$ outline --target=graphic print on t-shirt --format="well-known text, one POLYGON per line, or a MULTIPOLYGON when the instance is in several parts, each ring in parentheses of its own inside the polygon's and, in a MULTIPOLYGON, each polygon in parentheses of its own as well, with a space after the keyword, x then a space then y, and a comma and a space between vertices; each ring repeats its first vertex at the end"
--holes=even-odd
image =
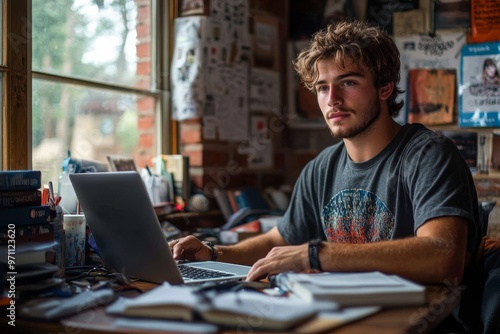
POLYGON ((391 239, 394 231, 395 220, 393 215, 382 200, 372 192, 361 189, 346 189, 333 196, 322 211, 322 216, 325 232, 329 241, 335 242, 358 243, 365 243, 391 239))

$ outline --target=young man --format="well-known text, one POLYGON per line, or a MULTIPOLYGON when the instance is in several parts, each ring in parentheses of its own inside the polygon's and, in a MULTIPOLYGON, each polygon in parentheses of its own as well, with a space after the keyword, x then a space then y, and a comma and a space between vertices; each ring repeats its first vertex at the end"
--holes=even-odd
POLYGON ((253 265, 247 279, 255 280, 284 271, 309 272, 313 271, 348 272, 377 270, 390 274, 396 274, 420 283, 461 283, 470 255, 475 253, 478 243, 478 212, 477 197, 469 168, 452 142, 418 124, 400 125, 393 120, 404 104, 397 101, 400 63, 398 50, 391 38, 379 29, 357 21, 330 26, 314 35, 310 45, 300 53, 294 64, 299 75, 306 86, 317 95, 318 103, 333 137, 343 139, 339 143, 325 149, 305 167, 296 183, 289 207, 279 225, 267 233, 231 246, 208 247, 192 236, 170 242, 175 259, 208 260, 214 257, 218 260, 253 265))

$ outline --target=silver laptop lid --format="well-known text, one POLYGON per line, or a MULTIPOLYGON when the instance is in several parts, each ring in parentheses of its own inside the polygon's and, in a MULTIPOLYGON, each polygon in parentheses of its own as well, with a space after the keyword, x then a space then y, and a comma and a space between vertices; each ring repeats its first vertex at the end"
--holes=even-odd
POLYGON ((172 284, 182 284, 183 280, 169 249, 167 242, 141 177, 137 172, 105 172, 101 173, 92 173, 70 174, 70 179, 72 183, 104 263, 109 270, 157 283, 167 281, 172 284))

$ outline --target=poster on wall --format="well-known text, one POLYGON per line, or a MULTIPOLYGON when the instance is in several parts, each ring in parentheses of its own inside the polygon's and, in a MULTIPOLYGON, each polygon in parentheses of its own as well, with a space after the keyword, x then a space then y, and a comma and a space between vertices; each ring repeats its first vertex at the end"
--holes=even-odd
POLYGON ((200 16, 192 16, 190 17, 180 17, 175 20, 175 30, 174 49, 171 68, 172 97, 173 113, 173 119, 180 121, 201 116, 205 99, 205 85, 202 70, 203 66, 202 62, 204 58, 202 54, 204 47, 204 43, 202 31, 205 31, 206 17, 200 16))
MULTIPOLYGON (((455 69, 457 78, 456 86, 458 83, 458 79, 460 76, 460 52, 466 41, 465 33, 461 31, 458 32, 442 32, 432 36, 426 34, 422 34, 400 37, 396 37, 395 41, 401 55, 401 67, 399 88, 408 93, 408 74, 411 69, 455 69)), ((404 106, 396 120, 400 124, 407 122, 407 116, 410 110, 408 94, 399 95, 404 102, 404 106)))
POLYGON ((482 0, 471 0, 471 24, 470 29, 471 33, 469 37, 469 43, 476 43, 496 41, 500 39, 500 4, 498 1, 482 0))
POLYGON ((500 76, 499 72, 500 60, 500 42, 490 42, 492 43, 471 44, 464 47, 461 54, 461 64, 462 72, 459 90, 459 125, 463 127, 495 127, 500 126, 500 76))
POLYGON ((428 125, 445 124, 449 124, 454 121, 453 112, 455 106, 456 78, 456 71, 453 69, 415 69, 409 71, 409 110, 408 123, 420 123, 428 125))

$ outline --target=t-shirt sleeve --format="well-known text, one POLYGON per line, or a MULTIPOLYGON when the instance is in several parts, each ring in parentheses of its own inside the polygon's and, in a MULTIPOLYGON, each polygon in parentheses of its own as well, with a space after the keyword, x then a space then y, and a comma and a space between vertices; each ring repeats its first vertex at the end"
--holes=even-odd
POLYGON ((318 184, 320 176, 316 173, 314 173, 316 161, 314 160, 307 164, 301 173, 294 187, 289 205, 283 217, 278 224, 278 229, 281 235, 288 244, 301 244, 313 239, 318 238, 326 239, 322 226, 320 215, 320 200, 318 192, 318 184))
POLYGON ((471 227, 475 229, 475 223, 474 213, 477 208, 477 197, 469 168, 453 142, 444 137, 437 137, 425 142, 421 146, 417 145, 406 153, 405 178, 414 213, 414 227, 415 231, 429 219, 444 216, 460 216, 471 222, 471 227))

